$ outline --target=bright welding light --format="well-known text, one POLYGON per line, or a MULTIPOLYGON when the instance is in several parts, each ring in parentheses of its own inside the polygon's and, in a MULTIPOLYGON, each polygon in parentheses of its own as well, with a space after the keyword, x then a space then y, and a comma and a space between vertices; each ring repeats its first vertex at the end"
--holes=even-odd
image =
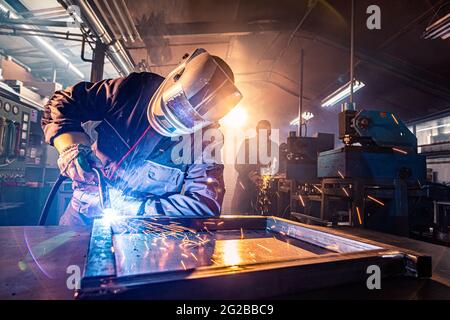
POLYGON ((117 210, 110 208, 105 208, 107 209, 103 209, 102 214, 103 214, 102 217, 103 220, 109 223, 111 223, 115 221, 119 218, 119 213, 117 210))
MULTIPOLYGON (((323 107, 327 107, 332 106, 336 104, 340 101, 350 96, 351 86, 351 82, 349 82, 331 94, 323 100, 321 106, 323 107)), ((355 80, 353 86, 353 91, 356 92, 365 86, 363 82, 355 80)))
POLYGON ((243 107, 239 106, 237 106, 228 113, 225 117, 220 120, 220 123, 224 126, 235 128, 240 128, 244 126, 246 124, 248 117, 247 111, 243 107))

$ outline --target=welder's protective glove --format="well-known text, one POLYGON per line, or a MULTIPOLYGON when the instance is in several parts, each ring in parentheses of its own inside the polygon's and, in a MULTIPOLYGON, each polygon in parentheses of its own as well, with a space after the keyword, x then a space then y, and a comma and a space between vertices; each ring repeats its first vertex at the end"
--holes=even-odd
POLYGON ((97 178, 95 174, 92 170, 93 167, 98 168, 102 168, 102 163, 95 155, 90 147, 82 144, 73 144, 65 149, 60 153, 57 163, 61 174, 71 179, 75 183, 97 184, 97 178))

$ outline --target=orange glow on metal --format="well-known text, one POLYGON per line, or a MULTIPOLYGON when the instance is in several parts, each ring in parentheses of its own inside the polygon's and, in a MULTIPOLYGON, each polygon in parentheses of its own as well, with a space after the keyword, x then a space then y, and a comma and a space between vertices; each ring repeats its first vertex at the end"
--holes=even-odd
POLYGON ((358 206, 356 206, 356 210, 358 218, 359 224, 362 225, 362 222, 360 210, 358 206))
POLYGON ((381 205, 382 206, 386 205, 381 201, 369 195, 366 197, 373 201, 381 205))
MULTIPOLYGON (((237 241, 225 241, 220 243, 215 243, 217 244, 215 245, 220 247, 222 244, 223 256, 223 260, 226 265, 238 265, 243 262, 241 261, 243 260, 241 256, 240 251, 239 242, 237 241)), ((218 249, 220 248, 215 248, 218 249)))

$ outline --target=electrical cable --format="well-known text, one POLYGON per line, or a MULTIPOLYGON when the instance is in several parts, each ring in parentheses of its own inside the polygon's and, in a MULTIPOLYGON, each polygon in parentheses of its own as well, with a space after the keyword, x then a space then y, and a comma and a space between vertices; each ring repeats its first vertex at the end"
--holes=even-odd
POLYGON ((39 226, 44 226, 48 216, 50 208, 57 193, 61 184, 68 178, 62 175, 59 175, 53 186, 50 191, 43 208, 41 211, 41 214, 38 223, 39 226))

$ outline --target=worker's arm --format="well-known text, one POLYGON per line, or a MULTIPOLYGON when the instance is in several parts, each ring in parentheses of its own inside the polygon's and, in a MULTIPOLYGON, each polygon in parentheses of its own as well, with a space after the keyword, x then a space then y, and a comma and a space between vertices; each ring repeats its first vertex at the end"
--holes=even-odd
POLYGON ((81 124, 87 121, 100 121, 104 119, 107 113, 111 112, 117 93, 119 87, 125 78, 118 79, 113 79, 103 80, 96 83, 86 82, 81 82, 64 90, 58 91, 53 95, 45 105, 45 112, 41 123, 45 136, 46 142, 55 146, 59 152, 72 144, 80 143, 90 145, 88 136, 85 134, 81 124), (56 140, 55 139, 63 134, 65 135, 56 140))
POLYGON ((99 159, 95 156, 90 148, 91 143, 90 139, 81 126, 82 123, 91 120, 95 121, 103 120, 113 104, 116 91, 123 79, 118 79, 114 80, 105 80, 95 83, 81 82, 64 90, 55 92, 46 104, 42 124, 46 142, 55 146, 59 153, 58 164, 61 174, 68 177, 72 180, 82 183, 89 183, 95 180, 95 175, 91 172, 90 167, 101 167, 102 165, 99 159))

